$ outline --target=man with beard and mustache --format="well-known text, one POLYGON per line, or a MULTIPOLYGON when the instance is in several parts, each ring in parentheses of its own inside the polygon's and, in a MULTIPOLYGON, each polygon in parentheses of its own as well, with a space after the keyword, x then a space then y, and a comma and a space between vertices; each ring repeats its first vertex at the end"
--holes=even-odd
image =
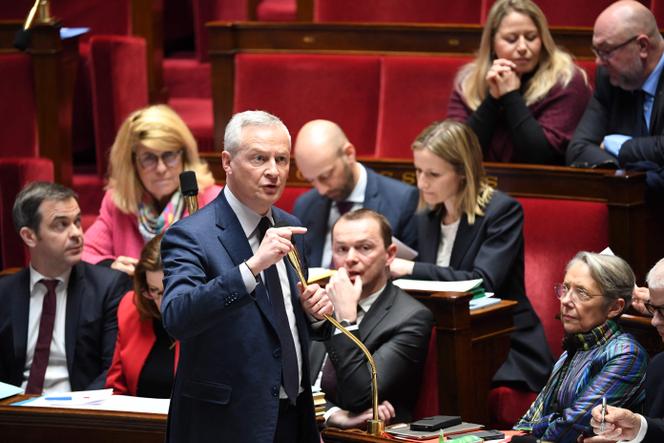
POLYGON ((348 211, 364 207, 375 211, 385 216, 391 224, 395 238, 414 248, 416 241, 416 228, 412 220, 418 201, 417 189, 399 181, 383 176, 357 162, 355 147, 348 139, 343 131, 336 123, 325 120, 314 120, 305 124, 298 134, 295 145, 295 158, 298 169, 304 178, 315 187, 297 199, 293 212, 308 229, 305 239, 307 249, 305 254, 310 266, 320 266, 329 267, 332 259, 331 236, 331 228, 339 217, 348 211))
MULTIPOLYGON (((617 1, 605 9, 598 17, 594 25, 592 47, 596 56, 597 70, 595 91, 578 126, 567 150, 567 164, 583 167, 608 166, 657 171, 664 163, 664 135, 664 99, 661 75, 664 64, 664 41, 660 33, 654 16, 650 10, 637 1, 617 1)), ((664 184, 664 177, 655 172, 649 179, 649 185, 653 186, 653 179, 664 184)))
POLYGON ((42 182, 28 184, 18 195, 12 208, 15 227, 30 253, 30 265, 15 274, 0 279, 0 381, 23 387, 28 395, 104 388, 107 371, 112 361, 117 332, 116 310, 119 300, 130 287, 130 280, 124 273, 100 266, 92 265, 81 261, 83 246, 83 231, 81 227, 81 214, 76 195, 72 190, 57 184, 42 182))

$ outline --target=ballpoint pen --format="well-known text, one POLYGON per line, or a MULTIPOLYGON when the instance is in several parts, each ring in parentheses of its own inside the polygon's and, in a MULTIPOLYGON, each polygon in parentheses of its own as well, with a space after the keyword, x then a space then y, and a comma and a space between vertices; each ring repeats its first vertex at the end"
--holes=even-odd
POLYGON ((600 432, 604 432, 605 422, 605 418, 607 406, 606 402, 606 398, 604 395, 602 398, 601 421, 600 424, 600 432))

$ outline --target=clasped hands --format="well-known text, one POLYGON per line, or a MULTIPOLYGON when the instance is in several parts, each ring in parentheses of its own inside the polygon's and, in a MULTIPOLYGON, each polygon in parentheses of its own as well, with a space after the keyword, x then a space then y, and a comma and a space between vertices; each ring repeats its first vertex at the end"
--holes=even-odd
POLYGON ((516 67, 515 63, 506 59, 499 58, 494 60, 492 65, 488 71, 485 79, 488 85, 490 95, 494 98, 497 99, 508 93, 519 89, 521 85, 521 80, 518 73, 515 71, 516 67))

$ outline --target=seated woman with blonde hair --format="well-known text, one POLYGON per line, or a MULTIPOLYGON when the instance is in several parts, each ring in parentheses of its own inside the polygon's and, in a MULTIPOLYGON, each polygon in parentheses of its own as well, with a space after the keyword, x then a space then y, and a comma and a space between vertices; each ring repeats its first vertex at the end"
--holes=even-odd
POLYGON ((113 360, 107 375, 106 386, 112 388, 116 394, 158 398, 170 398, 179 349, 176 343, 168 334, 162 325, 160 307, 163 294, 163 268, 160 251, 161 234, 156 236, 145 245, 134 273, 134 289, 125 295, 118 306, 118 331, 113 360))
POLYGON ((133 112, 121 125, 110 153, 110 172, 109 183, 101 205, 99 216, 86 232, 82 259, 91 263, 110 263, 112 268, 133 274, 137 259, 145 243, 187 214, 182 194, 179 189, 179 174, 186 170, 195 171, 199 189, 198 202, 201 207, 213 200, 222 188, 216 185, 206 163, 199 158, 196 141, 185 123, 171 108, 165 105, 154 105, 133 112))
POLYGON ((536 4, 529 0, 497 0, 490 10, 475 60, 461 69, 455 81, 455 87, 449 103, 447 117, 469 124, 478 136, 486 161, 556 164, 563 164, 567 146, 591 95, 584 71, 577 67, 570 56, 555 45, 544 14, 536 4))

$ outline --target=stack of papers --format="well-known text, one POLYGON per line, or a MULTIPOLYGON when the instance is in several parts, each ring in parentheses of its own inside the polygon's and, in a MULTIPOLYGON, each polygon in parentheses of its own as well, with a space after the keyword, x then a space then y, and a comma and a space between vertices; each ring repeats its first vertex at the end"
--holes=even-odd
POLYGON ((12 385, 6 383, 0 382, 0 399, 2 399, 10 397, 15 395, 22 394, 25 392, 22 388, 12 385))
POLYGON ((406 279, 397 279, 392 283, 406 291, 425 292, 470 292, 475 296, 483 295, 484 291, 482 284, 483 280, 479 279, 459 281, 433 281, 406 279))

